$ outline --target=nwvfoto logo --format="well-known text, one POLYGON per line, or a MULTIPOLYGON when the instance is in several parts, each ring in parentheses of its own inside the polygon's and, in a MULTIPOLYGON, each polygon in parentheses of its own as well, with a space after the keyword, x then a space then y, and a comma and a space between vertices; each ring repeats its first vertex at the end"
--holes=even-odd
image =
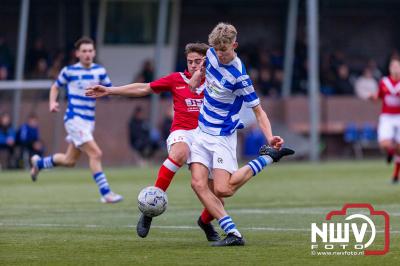
POLYGON ((338 218, 345 217, 341 222, 323 222, 322 224, 312 223, 311 226, 311 250, 324 250, 322 251, 337 249, 348 251, 348 250, 363 251, 365 255, 384 255, 389 251, 390 239, 390 231, 389 216, 387 212, 374 210, 371 204, 363 203, 361 204, 345 204, 341 210, 329 212, 326 217, 326 221, 331 221, 333 217, 338 216, 338 218), (376 239, 377 231, 373 219, 378 217, 383 218, 385 224, 384 229, 384 245, 383 249, 366 249, 373 244, 376 239), (358 213, 348 214, 349 209, 366 209, 369 211, 369 215, 358 213), (351 241, 352 238, 356 241, 351 241))

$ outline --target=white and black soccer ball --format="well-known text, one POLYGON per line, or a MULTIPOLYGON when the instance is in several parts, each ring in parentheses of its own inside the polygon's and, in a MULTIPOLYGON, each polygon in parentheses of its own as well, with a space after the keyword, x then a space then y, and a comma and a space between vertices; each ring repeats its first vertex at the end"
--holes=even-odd
POLYGON ((160 215, 166 210, 168 202, 167 194, 162 189, 152 186, 148 186, 150 187, 146 187, 141 190, 138 196, 138 207, 141 212, 145 215, 151 217, 159 216, 160 215))

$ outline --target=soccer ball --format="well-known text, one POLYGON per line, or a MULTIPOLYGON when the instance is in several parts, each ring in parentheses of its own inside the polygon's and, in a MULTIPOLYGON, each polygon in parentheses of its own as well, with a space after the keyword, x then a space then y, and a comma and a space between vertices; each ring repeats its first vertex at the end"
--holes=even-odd
POLYGON ((165 192, 159 188, 153 186, 149 186, 141 190, 141 191, 138 196, 138 207, 141 212, 145 215, 151 217, 159 216, 160 215, 166 210, 168 202, 168 200, 166 192, 165 192))

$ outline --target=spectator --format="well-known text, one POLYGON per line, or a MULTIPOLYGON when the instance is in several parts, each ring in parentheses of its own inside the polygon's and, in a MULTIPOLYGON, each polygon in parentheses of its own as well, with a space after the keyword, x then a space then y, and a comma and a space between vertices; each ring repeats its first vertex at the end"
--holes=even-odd
MULTIPOLYGON (((153 81, 154 74, 154 70, 153 66, 152 61, 148 59, 143 64, 142 69, 137 75, 134 79, 133 83, 148 83, 152 81, 153 81)), ((161 96, 164 97, 165 95, 165 93, 161 93, 161 96)), ((149 95, 147 96, 144 97, 146 98, 150 98, 151 96, 149 95)))
POLYGON ((261 50, 258 55, 258 64, 255 65, 257 65, 261 68, 270 68, 271 66, 271 57, 267 50, 261 50))
POLYGON ((265 96, 270 95, 273 84, 272 81, 272 76, 271 72, 269 68, 264 67, 260 69, 259 76, 259 82, 258 82, 261 93, 265 96))
POLYGON ((26 123, 22 124, 18 131, 16 136, 17 144, 20 149, 19 158, 18 158, 20 162, 28 162, 31 157, 35 154, 42 156, 44 149, 43 144, 40 140, 39 130, 38 125, 38 117, 34 114, 30 114, 26 123))
POLYGON ((67 64, 67 65, 71 65, 76 63, 77 61, 75 51, 76 53, 75 49, 71 49, 70 51, 69 49, 67 60, 66 58, 67 64))
POLYGON ((272 67, 275 69, 283 69, 283 65, 284 61, 282 51, 279 49, 274 49, 271 54, 271 59, 270 57, 272 67))
POLYGON ((369 96, 376 93, 378 89, 378 82, 374 79, 373 74, 373 73, 369 67, 366 67, 363 72, 362 76, 361 76, 356 80, 355 85, 355 92, 358 97, 362 99, 368 99, 369 96))
POLYGON ((171 125, 173 121, 174 112, 173 107, 174 106, 170 106, 167 111, 161 126, 161 135, 163 140, 166 141, 168 137, 170 134, 171 125))
POLYGON ((283 70, 278 68, 278 69, 275 70, 273 74, 273 78, 272 82, 273 82, 272 88, 270 92, 270 96, 275 98, 280 97, 282 90, 283 81, 284 75, 283 70))
POLYGON ((141 107, 136 107, 132 116, 129 123, 129 134, 131 147, 139 153, 141 157, 147 159, 151 157, 155 152, 158 148, 158 143, 152 139, 150 126, 145 120, 144 113, 141 107))
POLYGON ((9 77, 10 75, 11 69, 11 65, 12 67, 14 62, 13 57, 11 51, 7 43, 6 37, 1 34, 0 35, 0 66, 5 67, 9 77))
POLYGON ((349 69, 347 65, 346 64, 342 64, 338 66, 337 73, 337 79, 335 83, 335 90, 336 94, 341 95, 349 95, 354 94, 353 87, 350 81, 349 69))
POLYGON ((135 79, 134 82, 147 83, 148 83, 154 80, 154 69, 153 64, 151 60, 146 60, 143 65, 141 70, 135 79))
POLYGON ((3 113, 0 117, 0 152, 6 151, 7 155, 6 164, 6 168, 11 168, 12 166, 12 160, 14 152, 15 144, 15 132, 11 124, 11 119, 9 114, 7 113, 3 113))
POLYGON ((58 52, 55 57, 51 66, 48 72, 48 77, 54 80, 57 79, 58 75, 60 72, 64 64, 65 58, 65 53, 63 52, 58 52))
POLYGON ((47 62, 44 58, 40 58, 37 62, 36 65, 30 75, 30 79, 47 79, 48 77, 48 66, 47 62))
POLYGON ((381 79, 383 75, 382 71, 378 68, 376 61, 374 59, 370 59, 367 64, 368 67, 372 73, 372 75, 375 80, 379 80, 381 79))
POLYGON ((336 50, 335 52, 331 54, 330 59, 330 67, 332 72, 334 73, 338 73, 338 71, 339 67, 345 64, 346 58, 346 57, 343 51, 339 50, 336 50))
POLYGON ((244 140, 244 154, 246 157, 250 157, 257 156, 259 152, 259 147, 263 145, 266 141, 264 136, 262 132, 258 127, 256 123, 251 125, 250 125, 248 133, 245 135, 244 140))
POLYGON ((8 68, 4 65, 0 65, 0 80, 7 80, 9 77, 9 73, 8 68))
POLYGON ((38 63, 40 59, 44 59, 46 61, 46 65, 48 63, 49 55, 49 54, 45 47, 43 39, 39 37, 35 39, 33 48, 28 52, 27 60, 28 62, 28 73, 32 72, 38 64, 38 63))

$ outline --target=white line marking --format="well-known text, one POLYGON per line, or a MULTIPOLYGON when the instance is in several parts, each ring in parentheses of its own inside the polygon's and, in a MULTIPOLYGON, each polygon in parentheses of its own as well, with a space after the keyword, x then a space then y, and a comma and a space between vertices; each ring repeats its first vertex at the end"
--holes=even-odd
MULTIPOLYGON (((113 226, 90 224, 83 225, 73 224, 37 224, 15 223, 0 223, 0 227, 33 227, 54 228, 58 228, 56 227, 63 228, 136 228, 136 225, 127 225, 113 226)), ((279 231, 290 231, 305 232, 309 232, 312 230, 305 228, 293 228, 259 227, 243 227, 239 230, 250 231, 272 231, 270 232, 279 231)), ((197 230, 200 228, 196 226, 161 226, 153 225, 152 228, 171 230, 197 230)), ((393 230, 389 232, 392 234, 399 234, 400 231, 395 231, 393 230)), ((377 230, 377 232, 381 233, 385 232, 382 230, 377 230)))

